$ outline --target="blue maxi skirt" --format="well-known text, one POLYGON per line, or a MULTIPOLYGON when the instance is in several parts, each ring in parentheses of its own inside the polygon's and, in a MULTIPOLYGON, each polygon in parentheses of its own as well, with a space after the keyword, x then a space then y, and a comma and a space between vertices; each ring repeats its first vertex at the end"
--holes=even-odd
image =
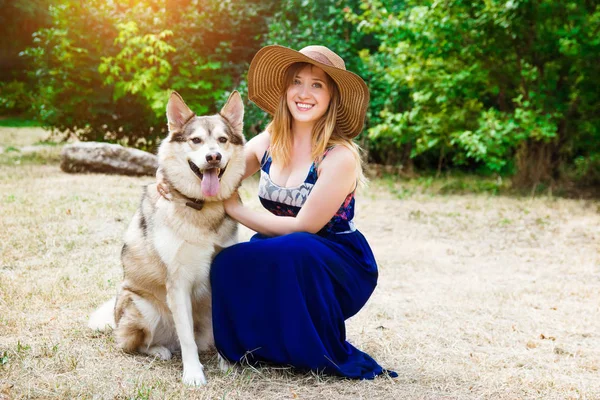
POLYGON ((256 233, 249 242, 237 244, 221 251, 213 262, 211 270, 213 325, 216 346, 221 355, 232 362, 262 363, 292 366, 300 370, 310 370, 357 379, 372 379, 383 372, 396 377, 395 372, 385 370, 371 357, 346 341, 345 320, 357 313, 367 301, 376 286, 378 274, 375 260, 367 241, 358 230, 351 233, 321 235, 305 233, 296 233, 275 237, 267 237, 256 233))

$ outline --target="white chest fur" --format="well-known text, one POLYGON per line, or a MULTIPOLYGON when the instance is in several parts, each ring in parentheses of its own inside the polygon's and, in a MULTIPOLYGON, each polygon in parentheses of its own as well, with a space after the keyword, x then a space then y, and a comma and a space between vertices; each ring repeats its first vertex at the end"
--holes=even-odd
POLYGON ((155 217, 160 223, 155 224, 153 239, 155 248, 171 273, 183 267, 188 270, 207 270, 215 251, 216 247, 224 247, 235 241, 236 228, 235 223, 226 217, 223 207, 221 202, 206 203, 202 210, 196 210, 181 203, 172 202, 162 199, 157 202, 157 209, 155 217))

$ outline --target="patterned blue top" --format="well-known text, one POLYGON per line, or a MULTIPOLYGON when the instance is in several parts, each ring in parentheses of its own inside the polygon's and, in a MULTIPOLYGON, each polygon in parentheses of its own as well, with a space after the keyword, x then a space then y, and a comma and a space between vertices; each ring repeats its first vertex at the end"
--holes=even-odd
MULTIPOLYGON (((279 216, 291 216, 296 217, 298 213, 308 197, 318 178, 318 164, 315 162, 312 163, 307 176, 303 183, 297 186, 288 188, 279 186, 271 180, 270 173, 270 168, 272 163, 272 159, 267 150, 263 156, 261 163, 261 175, 259 185, 259 198, 263 206, 272 213, 279 216)), ((354 232, 356 229, 353 221, 355 200, 353 191, 346 198, 336 213, 332 218, 318 233, 320 235, 331 233, 347 233, 354 232)), ((328 148, 321 159, 323 159, 332 148, 328 148)))

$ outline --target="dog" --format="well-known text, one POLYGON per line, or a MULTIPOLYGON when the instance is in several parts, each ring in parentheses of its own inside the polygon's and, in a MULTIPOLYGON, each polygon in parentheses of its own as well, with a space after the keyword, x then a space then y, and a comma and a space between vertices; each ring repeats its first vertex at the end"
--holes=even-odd
POLYGON ((237 242, 237 223, 224 212, 223 202, 239 188, 245 167, 243 148, 245 141, 242 131, 244 108, 240 94, 235 90, 217 115, 197 117, 176 92, 172 93, 167 105, 168 137, 161 143, 158 153, 159 171, 168 187, 171 199, 167 200, 158 194, 156 183, 145 186, 140 205, 127 229, 121 254, 124 278, 116 298, 107 302, 91 315, 88 326, 93 329, 104 330, 108 326, 113 327, 118 347, 127 352, 140 352, 166 360, 171 358, 172 352, 180 349, 183 363, 183 383, 195 386, 206 384, 206 378, 197 352, 211 349, 214 345, 212 323, 209 272, 212 259, 221 249, 237 242))

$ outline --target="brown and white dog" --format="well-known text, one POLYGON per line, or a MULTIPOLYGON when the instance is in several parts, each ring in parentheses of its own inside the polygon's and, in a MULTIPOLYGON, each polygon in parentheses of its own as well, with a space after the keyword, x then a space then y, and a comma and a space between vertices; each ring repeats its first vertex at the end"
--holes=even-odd
POLYGON ((124 272, 124 278, 116 299, 110 300, 93 313, 89 322, 89 328, 102 330, 109 326, 113 326, 118 346, 128 352, 139 352, 170 360, 173 351, 180 349, 183 363, 183 383, 190 385, 201 385, 207 383, 197 352, 210 349, 214 344, 212 328, 209 271, 212 259, 219 250, 237 241, 237 224, 225 214, 222 201, 232 195, 239 187, 245 166, 243 151, 244 139, 242 131, 244 109, 240 94, 234 91, 218 115, 197 117, 176 92, 172 93, 167 106, 169 136, 161 143, 158 153, 159 167, 172 197, 170 201, 157 194, 156 184, 148 185, 144 190, 140 206, 127 229, 121 255, 124 272))

